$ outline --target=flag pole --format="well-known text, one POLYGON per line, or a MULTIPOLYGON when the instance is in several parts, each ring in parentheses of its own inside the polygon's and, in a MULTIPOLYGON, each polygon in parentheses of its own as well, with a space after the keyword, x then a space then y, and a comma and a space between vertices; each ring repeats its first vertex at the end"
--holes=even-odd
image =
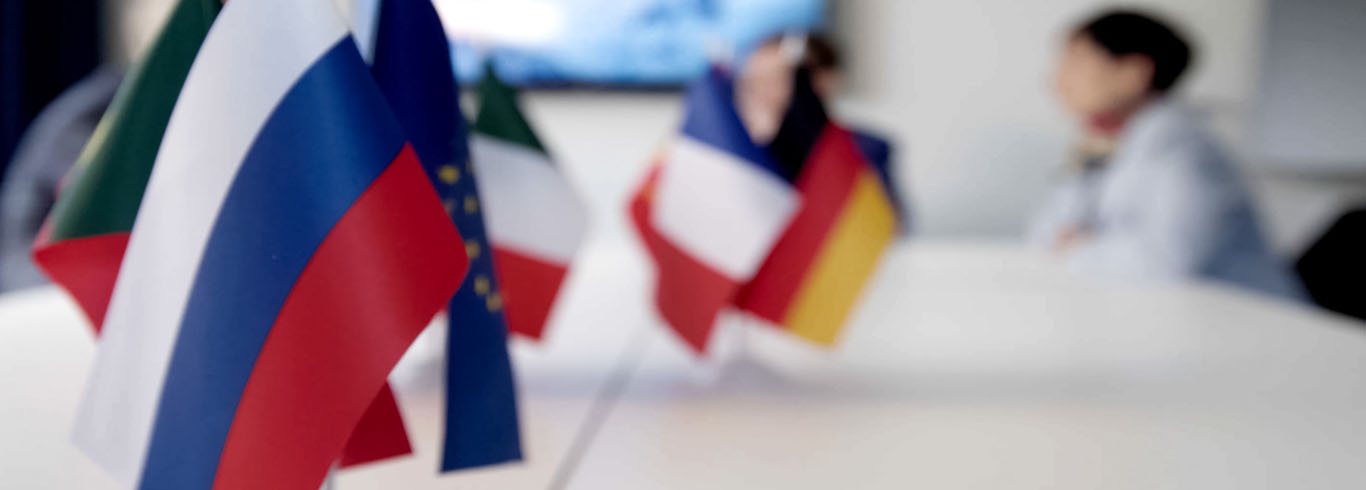
POLYGON ((733 328, 735 332, 733 335, 735 339, 731 361, 727 364, 732 367, 745 364, 752 361, 750 332, 755 321, 752 316, 742 311, 737 310, 732 314, 734 315, 733 328))
POLYGON ((639 328, 622 352, 608 378, 598 390, 583 422, 578 429, 564 458, 557 467, 547 488, 551 490, 564 490, 582 465, 587 452, 604 425, 611 411, 620 399, 643 360, 652 340, 650 328, 639 328))

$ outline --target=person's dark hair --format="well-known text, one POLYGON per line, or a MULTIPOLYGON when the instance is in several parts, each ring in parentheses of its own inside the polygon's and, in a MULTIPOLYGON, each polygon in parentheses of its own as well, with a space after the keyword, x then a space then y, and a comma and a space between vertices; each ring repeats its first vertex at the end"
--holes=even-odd
POLYGON ((807 37, 803 66, 815 70, 840 70, 842 66, 842 61, 839 51, 830 39, 820 34, 812 34, 807 37))
MULTIPOLYGON (((798 67, 810 69, 814 71, 831 70, 837 71, 841 69, 843 61, 839 50, 831 40, 823 34, 815 33, 809 33, 806 37, 806 44, 804 48, 804 54, 798 67)), ((767 46, 777 46, 783 42, 784 35, 776 35, 765 39, 760 45, 767 46)))
POLYGON ((1087 37, 1114 56, 1139 55, 1151 59, 1154 69, 1150 89, 1155 92, 1166 92, 1176 84, 1191 63, 1192 49, 1186 40, 1169 25, 1149 15, 1132 11, 1110 11, 1097 16, 1076 28, 1075 35, 1087 37))

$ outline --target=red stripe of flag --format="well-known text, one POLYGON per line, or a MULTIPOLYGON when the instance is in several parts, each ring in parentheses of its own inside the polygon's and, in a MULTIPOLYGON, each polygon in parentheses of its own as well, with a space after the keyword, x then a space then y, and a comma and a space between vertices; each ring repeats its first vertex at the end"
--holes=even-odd
POLYGON ((347 442, 339 462, 340 468, 347 468, 368 463, 380 461, 413 453, 412 449, 398 404, 390 385, 385 384, 377 396, 364 413, 347 442))
POLYGON ((33 248, 33 260, 53 281, 67 291, 82 310, 98 335, 104 319, 128 242, 131 233, 123 232, 68 239, 54 243, 48 242, 49 230, 45 227, 33 248))
POLYGON ((647 176, 640 189, 635 193, 630 205, 630 214, 636 229, 657 266, 656 303, 659 311, 682 340, 699 355, 705 353, 707 344, 714 329, 714 321, 717 315, 731 300, 739 285, 720 273, 695 259, 668 241, 654 229, 651 223, 651 208, 653 194, 661 166, 656 165, 647 176))
POLYGON ((460 251, 462 240, 440 205, 409 146, 345 214, 321 245, 297 282, 263 348, 242 397, 221 456, 214 486, 217 490, 317 489, 345 442, 346 438, 383 386, 388 373, 414 339, 457 288, 469 265, 460 251))
POLYGON ((778 325, 783 324, 789 307, 834 224, 841 214, 863 165, 857 155, 847 154, 847 145, 838 145, 839 139, 848 137, 841 128, 827 124, 811 152, 807 162, 795 185, 802 198, 802 205, 796 216, 755 276, 738 295, 737 306, 778 325))
MULTIPOLYGON (((69 239, 54 243, 49 241, 49 231, 45 226, 34 246, 32 259, 54 282, 68 292, 86 316, 97 337, 100 332, 131 233, 122 232, 69 239)), ((397 402, 391 390, 386 384, 356 427, 342 454, 341 464, 343 468, 409 454, 412 450, 397 402)))
POLYGON ((513 333, 533 339, 541 339, 547 319, 553 306, 561 284, 567 272, 567 266, 545 261, 510 249, 494 246, 495 267, 505 307, 504 311, 509 330, 513 333))

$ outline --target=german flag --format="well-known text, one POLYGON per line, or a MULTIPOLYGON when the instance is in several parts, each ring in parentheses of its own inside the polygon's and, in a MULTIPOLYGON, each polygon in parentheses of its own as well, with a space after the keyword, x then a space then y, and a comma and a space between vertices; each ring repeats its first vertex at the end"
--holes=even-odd
POLYGON ((770 150, 793 181, 802 200, 797 214, 753 279, 742 288, 735 301, 736 306, 782 327, 793 334, 822 345, 833 345, 882 253, 897 233, 898 219, 894 204, 877 170, 860 152, 850 132, 830 122, 818 96, 813 92, 808 71, 798 71, 792 103, 770 150))

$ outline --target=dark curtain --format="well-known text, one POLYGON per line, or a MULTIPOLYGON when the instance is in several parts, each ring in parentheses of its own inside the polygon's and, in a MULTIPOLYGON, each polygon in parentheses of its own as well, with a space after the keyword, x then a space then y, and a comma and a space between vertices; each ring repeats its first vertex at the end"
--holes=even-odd
POLYGON ((91 72, 101 61, 101 5, 99 0, 0 0, 0 179, 25 128, 45 106, 69 86, 91 72))

